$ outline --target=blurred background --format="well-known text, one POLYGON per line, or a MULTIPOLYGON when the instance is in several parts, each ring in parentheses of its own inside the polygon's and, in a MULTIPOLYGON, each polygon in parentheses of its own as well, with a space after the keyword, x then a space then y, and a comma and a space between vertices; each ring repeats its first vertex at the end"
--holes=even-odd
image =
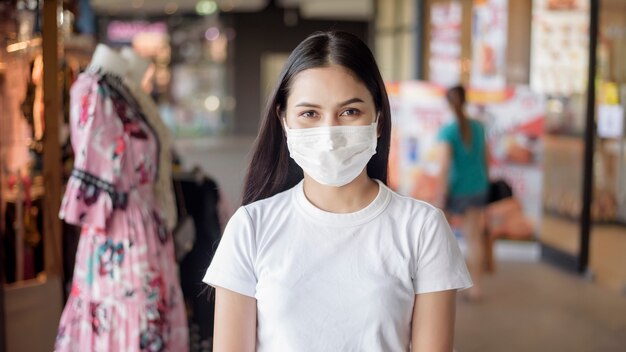
MULTIPOLYGON (((69 90, 76 78, 88 65, 98 43, 117 50, 128 46, 152 63, 141 84, 157 103, 160 115, 174 137, 176 177, 183 183, 190 178, 203 179, 219 190, 221 207, 233 210, 240 204, 241 187, 264 104, 291 50, 308 35, 318 30, 344 30, 363 38, 374 53, 387 85, 392 107, 393 129, 389 185, 399 193, 432 202, 441 186, 437 177, 440 167, 434 147, 438 129, 453 118, 445 99, 445 89, 458 83, 467 86, 469 114, 485 123, 491 155, 490 178, 504 180, 513 188, 512 197, 490 205, 484 244, 487 251, 485 297, 480 303, 459 301, 455 346, 458 351, 626 351, 626 145, 625 132, 626 84, 626 0, 59 0, 0 1, 0 225, 1 236, 0 352, 51 351, 59 319, 70 288, 79 231, 57 219, 58 209, 73 158, 68 138, 69 90)), ((210 307, 189 301, 191 351, 210 351, 210 307)), ((214 236, 197 225, 216 209, 199 205, 194 214, 198 238, 214 236)), ((199 190, 186 186, 184 203, 189 207, 199 190)), ((202 270, 183 260, 181 270, 202 270)), ((184 294, 197 298, 199 290, 184 294)))

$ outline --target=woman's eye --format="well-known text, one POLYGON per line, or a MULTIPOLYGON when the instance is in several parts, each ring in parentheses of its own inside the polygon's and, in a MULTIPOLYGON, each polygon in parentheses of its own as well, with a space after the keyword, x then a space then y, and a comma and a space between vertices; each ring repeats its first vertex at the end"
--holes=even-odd
POLYGON ((357 109, 347 109, 340 115, 345 116, 356 116, 360 114, 360 111, 357 109))
POLYGON ((317 114, 313 111, 308 111, 301 113, 300 116, 306 118, 314 118, 316 115, 317 114))

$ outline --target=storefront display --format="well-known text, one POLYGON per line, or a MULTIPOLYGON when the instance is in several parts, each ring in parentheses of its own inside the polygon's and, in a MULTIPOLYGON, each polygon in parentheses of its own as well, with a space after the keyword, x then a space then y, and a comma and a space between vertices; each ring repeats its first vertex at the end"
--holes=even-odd
POLYGON ((543 186, 542 207, 544 219, 540 236, 542 244, 555 248, 573 257, 578 256, 583 206, 583 186, 585 142, 583 137, 586 129, 586 100, 589 47, 589 1, 583 0, 566 1, 533 0, 530 84, 533 91, 546 97, 546 112, 543 169, 543 186))
POLYGON ((625 230, 626 178, 626 141, 624 137, 626 69, 623 58, 626 47, 626 2, 608 0, 596 2, 583 0, 560 1, 536 0, 533 7, 531 66, 531 86, 534 91, 547 95, 543 171, 543 224, 540 237, 546 259, 564 267, 593 276, 596 282, 621 291, 626 280, 625 262, 626 244, 625 230), (590 57, 595 63, 595 67, 590 67, 590 57), (596 42, 597 48, 589 50, 596 42), (594 78, 588 77, 590 70, 594 78))
MULTIPOLYGON (((584 116, 588 46, 588 32, 589 10, 587 1, 556 2, 552 1, 535 1, 536 16, 533 21, 533 64, 531 83, 533 90, 547 95, 546 130, 550 136, 545 145, 546 150, 544 196, 544 206, 547 212, 574 220, 579 217, 582 206, 582 179, 583 167, 582 160, 584 144, 582 136, 586 128, 584 116)), ((598 138, 595 144, 593 198, 591 208, 592 221, 608 222, 617 220, 621 185, 619 171, 622 167, 620 155, 624 116, 619 97, 619 83, 614 80, 621 76, 619 60, 615 61, 615 50, 619 51, 624 44, 620 40, 619 22, 611 15, 612 20, 602 26, 598 52, 598 68, 596 121, 598 138)))
POLYGON ((610 4, 609 9, 615 7, 613 11, 604 11, 601 17, 600 37, 598 53, 598 68, 597 123, 597 178, 596 186, 599 190, 596 200, 603 205, 595 211, 608 220, 626 224, 626 93, 626 65, 623 58, 626 53, 626 4, 610 4))
POLYGON ((430 82, 444 86, 452 86, 461 82, 461 33, 462 7, 459 2, 450 2, 448 3, 436 3, 431 6, 431 26, 429 42, 430 53, 429 64, 429 78, 430 82))
POLYGON ((623 58, 626 53, 626 1, 603 0, 600 5, 597 59, 596 102, 596 122, 598 127, 595 139, 593 199, 591 214, 594 221, 591 225, 590 234, 591 241, 590 248, 589 270, 593 272, 598 282, 617 291, 623 292, 626 287, 626 224, 626 140, 624 127, 626 122, 626 62, 623 58))
POLYGON ((508 24, 508 0, 474 0, 473 5, 472 32, 472 64, 470 80, 470 87, 477 90, 486 91, 502 91, 506 86, 506 59, 508 24))
POLYGON ((441 188, 439 175, 441 167, 436 148, 436 135, 440 128, 452 118, 445 97, 445 90, 441 86, 419 81, 405 81, 398 84, 397 93, 393 95, 392 106, 392 115, 394 126, 394 145, 397 149, 392 151, 397 175, 397 185, 396 190, 400 193, 425 201, 433 202, 441 188))
POLYGON ((51 117, 59 118, 57 99, 60 93, 57 83, 61 83, 59 72, 48 68, 57 66, 49 59, 55 59, 59 52, 58 40, 66 33, 61 29, 64 21, 59 18, 60 8, 53 2, 38 2, 44 6, 41 12, 37 1, 14 1, 0 3, 0 112, 0 232, 2 252, 0 267, 4 314, 0 318, 0 325, 6 334, 0 345, 11 351, 32 351, 49 349, 52 344, 63 301, 61 284, 59 234, 52 229, 60 223, 51 221, 55 200, 55 177, 46 177, 46 172, 55 171, 57 177, 61 172, 60 163, 45 163, 51 149, 45 148, 45 144, 58 144, 59 134, 51 134, 49 128, 51 117), (43 93, 54 86, 54 91, 45 95, 52 101, 44 106, 43 93))
POLYGON ((114 47, 130 45, 142 56, 150 59, 153 63, 143 85, 157 101, 161 116, 176 138, 186 138, 214 136, 227 133, 232 126, 232 116, 236 103, 230 91, 232 75, 229 63, 232 59, 231 44, 235 36, 234 31, 221 25, 214 16, 203 17, 181 16, 175 21, 157 17, 152 20, 132 21, 113 19, 102 26, 106 31, 106 36, 101 39, 114 47))
POLYGON ((557 96, 567 96, 584 93, 587 85, 588 55, 589 0, 560 1, 550 0, 533 0, 533 9, 531 56, 531 72, 530 83, 534 92, 557 96))
POLYGON ((235 30, 227 26, 215 17, 211 17, 207 19, 196 19, 190 18, 171 28, 173 57, 172 58, 171 111, 168 115, 175 133, 179 137, 195 137, 218 136, 226 134, 233 129, 234 110, 237 103, 233 95, 233 41, 236 36, 235 30))
POLYGON ((34 111, 35 101, 35 91, 41 89, 41 80, 38 87, 30 81, 33 74, 31 63, 39 59, 38 77, 41 77, 41 52, 40 41, 32 41, 27 37, 25 42, 17 42, 12 44, 27 43, 23 45, 14 45, 8 51, 6 46, 0 49, 0 63, 5 67, 0 72, 0 94, 1 98, 0 131, 0 181, 3 201, 0 206, 4 231, 3 241, 5 255, 10 261, 3 268, 8 284, 34 278, 43 271, 43 256, 41 236, 34 242, 32 235, 42 232, 41 223, 37 227, 41 206, 41 198, 43 194, 40 163, 36 163, 29 148, 35 141, 35 126, 32 122, 36 120, 40 128, 39 133, 43 134, 43 117, 41 113, 41 101, 37 100, 39 108, 34 111), (33 113, 28 116, 24 113, 33 113), (33 212, 38 214, 33 217, 33 212))
POLYGON ((531 237, 535 235, 541 223, 542 172, 542 164, 544 144, 545 100, 543 96, 532 92, 528 86, 515 86, 506 88, 504 100, 487 104, 469 104, 470 115, 479 117, 485 123, 491 156, 490 167, 490 178, 495 179, 504 179, 512 186, 515 197, 519 201, 524 213, 532 223, 532 230, 524 237, 531 237))

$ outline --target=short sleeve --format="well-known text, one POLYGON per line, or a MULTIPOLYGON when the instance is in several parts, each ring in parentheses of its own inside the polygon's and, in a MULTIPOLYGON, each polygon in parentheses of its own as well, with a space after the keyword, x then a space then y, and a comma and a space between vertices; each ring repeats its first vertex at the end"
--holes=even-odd
POLYGON ((231 218, 226 227, 219 245, 211 263, 204 277, 203 281, 211 286, 224 288, 247 296, 254 297, 256 292, 257 277, 255 273, 254 264, 256 256, 256 247, 255 232, 249 215, 247 211, 244 207, 240 207, 231 218))
POLYGON ((111 99, 104 88, 99 85, 97 76, 85 74, 80 77, 72 88, 70 99, 70 126, 72 146, 74 153, 74 166, 66 188, 60 211, 60 217, 68 223, 80 226, 94 227, 104 229, 109 218, 115 208, 123 208, 127 200, 125 193, 118 189, 118 182, 121 175, 121 167, 127 142, 126 134, 122 122, 115 114, 111 99))
POLYGON ((417 294, 447 290, 468 288, 472 286, 472 282, 457 241, 441 210, 436 210, 427 217, 417 240, 417 261, 413 280, 414 292, 417 294))
POLYGON ((443 126, 438 132, 436 138, 437 141, 442 142, 449 142, 450 140, 450 136, 449 129, 450 131, 449 125, 445 125, 447 126, 443 126))

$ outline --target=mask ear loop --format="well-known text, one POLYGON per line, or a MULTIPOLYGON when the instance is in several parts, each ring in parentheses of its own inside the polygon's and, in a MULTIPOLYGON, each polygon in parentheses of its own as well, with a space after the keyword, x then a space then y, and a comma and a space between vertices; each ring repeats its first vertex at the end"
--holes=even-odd
POLYGON ((276 109, 276 113, 279 118, 282 122, 283 128, 285 131, 286 132, 290 130, 289 126, 287 125, 286 118, 286 114, 284 113, 281 114, 281 111, 279 106, 277 106, 276 109))
POLYGON ((376 137, 377 139, 380 138, 380 134, 378 128, 378 123, 380 119, 380 111, 378 111, 375 120, 373 123, 375 125, 376 137))

